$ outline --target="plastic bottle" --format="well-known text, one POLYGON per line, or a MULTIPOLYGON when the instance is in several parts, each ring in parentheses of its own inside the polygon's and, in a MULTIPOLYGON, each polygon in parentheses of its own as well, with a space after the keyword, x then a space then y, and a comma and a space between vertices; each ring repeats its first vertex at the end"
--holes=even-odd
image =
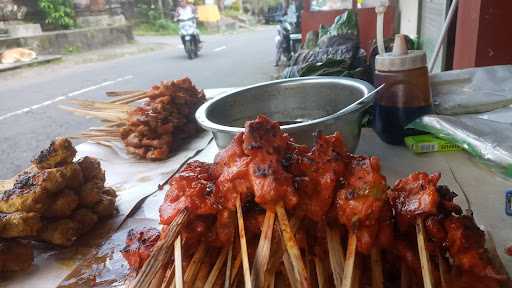
POLYGON ((402 145, 404 142, 404 137, 419 134, 418 131, 411 129, 405 129, 406 125, 421 116, 432 113, 432 103, 430 86, 428 72, 426 65, 426 56, 424 51, 416 50, 407 50, 404 35, 395 35, 395 40, 393 52, 381 54, 376 57, 374 81, 375 86, 385 85, 381 91, 376 95, 374 103, 375 113, 373 127, 378 136, 386 143, 396 145, 402 145))

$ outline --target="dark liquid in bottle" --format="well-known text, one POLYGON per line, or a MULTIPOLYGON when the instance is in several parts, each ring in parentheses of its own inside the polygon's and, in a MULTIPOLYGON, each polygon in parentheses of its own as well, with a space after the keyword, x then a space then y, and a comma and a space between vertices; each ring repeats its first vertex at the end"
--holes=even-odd
POLYGON ((375 71, 375 84, 378 86, 385 83, 385 87, 377 94, 374 103, 375 114, 373 126, 374 130, 383 141, 389 144, 396 145, 402 145, 404 141, 403 137, 421 134, 425 134, 413 129, 405 129, 406 126, 416 119, 424 115, 432 113, 432 105, 427 67, 420 67, 412 70, 396 71, 375 71))
POLYGON ((373 125, 374 130, 384 142, 394 145, 400 145, 404 143, 404 137, 413 135, 426 134, 422 132, 415 129, 407 129, 403 128, 419 117, 428 114, 432 113, 432 106, 412 107, 406 107, 386 106, 376 103, 374 106, 375 111, 375 115, 374 119, 378 119, 378 121, 374 121, 373 125))

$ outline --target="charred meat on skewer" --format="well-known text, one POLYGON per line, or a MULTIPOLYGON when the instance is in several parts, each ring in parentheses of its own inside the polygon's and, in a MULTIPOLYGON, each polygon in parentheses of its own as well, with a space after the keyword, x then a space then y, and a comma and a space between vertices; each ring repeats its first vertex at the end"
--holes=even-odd
POLYGON ((367 254, 374 245, 381 219, 381 213, 385 204, 386 178, 380 173, 380 160, 376 157, 371 157, 351 155, 348 158, 347 172, 345 178, 345 182, 337 194, 336 203, 338 219, 343 224, 350 230, 356 233, 357 241, 357 247, 359 251, 367 254))
POLYGON ((129 112, 126 126, 121 129, 120 134, 128 152, 135 155, 140 158, 151 160, 161 160, 169 158, 173 150, 184 142, 183 141, 198 133, 200 130, 194 119, 194 114, 197 109, 205 100, 204 92, 197 89, 192 83, 189 78, 184 78, 179 80, 162 82, 160 85, 154 85, 148 93, 148 100, 144 102, 142 106, 136 108, 129 112))
POLYGON ((138 271, 149 257, 154 246, 160 238, 160 233, 157 228, 146 227, 135 229, 130 229, 128 232, 125 247, 121 251, 122 255, 126 260, 131 269, 138 271))

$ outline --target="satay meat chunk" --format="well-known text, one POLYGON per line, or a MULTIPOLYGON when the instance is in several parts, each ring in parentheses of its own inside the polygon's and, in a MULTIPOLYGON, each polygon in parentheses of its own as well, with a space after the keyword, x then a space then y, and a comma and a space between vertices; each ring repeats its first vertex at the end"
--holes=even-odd
POLYGON ((360 252, 367 254, 374 245, 381 220, 381 213, 385 204, 386 178, 380 173, 380 160, 376 157, 369 157, 356 155, 348 156, 348 163, 346 175, 344 179, 343 187, 339 190, 336 196, 336 210, 339 221, 356 234, 357 240, 357 247, 360 252))
POLYGON ((0 237, 5 238, 11 238, 24 237, 35 236, 42 227, 40 216, 39 214, 32 212, 14 212, 8 214, 0 213, 0 237))
POLYGON ((42 212, 47 204, 49 195, 65 187, 66 181, 64 173, 59 168, 40 171, 32 170, 27 170, 21 173, 16 177, 14 186, 10 189, 0 192, 0 212, 9 213, 18 211, 33 212, 42 212))
POLYGON ((132 270, 137 271, 143 266, 145 262, 149 257, 154 247, 160 238, 160 233, 157 228, 147 227, 141 228, 134 228, 129 230, 127 236, 126 243, 125 247, 121 251, 123 256, 132 270))
POLYGON ((440 201, 439 194, 437 190, 437 185, 440 179, 440 174, 437 173, 430 175, 424 172, 414 172, 407 177, 399 180, 396 182, 392 189, 388 190, 388 197, 397 218, 398 224, 401 231, 405 231, 414 226, 417 217, 419 217, 437 214, 439 201, 440 201))
POLYGON ((72 144, 70 140, 66 138, 57 138, 56 140, 52 141, 49 147, 41 151, 37 157, 32 161, 35 166, 39 169, 45 169, 54 168, 66 164, 71 163, 74 158, 76 154, 76 151, 72 144))
POLYGON ((72 221, 78 224, 79 231, 78 231, 80 235, 81 235, 87 232, 92 229, 99 219, 97 215, 92 211, 90 209, 84 208, 80 208, 75 211, 71 217, 72 221))
POLYGON ((53 222, 50 222, 43 226, 39 235, 39 239, 54 245, 68 247, 72 245, 74 241, 78 238, 80 229, 79 225, 73 221, 69 219, 64 219, 53 222))
POLYGON ((83 175, 84 181, 88 182, 92 181, 96 181, 101 183, 104 184, 105 182, 105 175, 104 171, 101 167, 101 164, 96 158, 88 156, 86 156, 77 161, 78 166, 80 167, 83 175))
POLYGON ((297 160, 292 165, 291 170, 302 176, 295 179, 295 183, 298 189, 301 198, 299 204, 301 208, 310 219, 317 221, 322 220, 331 206, 335 195, 335 189, 345 171, 345 165, 343 158, 346 153, 346 149, 339 133, 333 135, 327 136, 317 133, 315 144, 311 151, 304 155, 296 155, 297 160))
POLYGON ((28 241, 14 240, 6 240, 0 239, 0 272, 16 272, 28 270, 31 266, 34 257, 31 243, 28 241))
POLYGON ((279 123, 275 122, 264 116, 258 116, 256 120, 246 122, 245 127, 245 132, 243 138, 243 147, 244 153, 250 157, 249 170, 249 177, 252 183, 255 202, 264 207, 269 208, 273 208, 277 204, 281 202, 289 209, 293 208, 298 202, 298 197, 293 186, 293 176, 284 170, 282 163, 288 145, 289 137, 280 130, 279 123))
POLYGON ((211 171, 212 164, 196 161, 191 161, 184 166, 169 182, 170 189, 166 194, 163 202, 160 207, 160 223, 166 225, 170 225, 181 209, 186 209, 194 215, 203 215, 214 214, 220 209, 220 205, 213 196, 215 189, 215 179, 213 179, 211 171))
POLYGON ((75 192, 69 189, 65 189, 60 193, 52 197, 43 213, 44 216, 50 218, 64 218, 70 216, 78 205, 79 203, 79 198, 75 192))
POLYGON ((450 255, 454 260, 455 265, 463 270, 471 271, 477 275, 491 278, 499 280, 505 280, 506 277, 496 272, 492 265, 487 251, 485 247, 485 233, 476 224, 473 218, 467 214, 462 216, 451 216, 444 221, 444 226, 447 233, 448 250, 450 255))

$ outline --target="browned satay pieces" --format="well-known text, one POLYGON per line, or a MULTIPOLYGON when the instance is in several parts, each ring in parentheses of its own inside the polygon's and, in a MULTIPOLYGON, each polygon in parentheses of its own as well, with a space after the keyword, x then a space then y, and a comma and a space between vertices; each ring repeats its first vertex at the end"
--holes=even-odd
POLYGON ((250 156, 249 171, 249 177, 252 183, 255 202, 264 207, 272 209, 277 204, 282 201, 287 208, 292 208, 298 203, 298 197, 293 187, 293 176, 283 169, 282 162, 288 143, 289 137, 280 130, 279 124, 264 116, 259 116, 253 121, 248 121, 245 125, 245 132, 243 138, 243 149, 246 155, 250 156))
POLYGON ((423 172, 415 172, 407 177, 397 181, 392 189, 388 190, 388 194, 389 200, 398 219, 398 224, 401 231, 405 231, 413 227, 414 227, 417 217, 422 217, 430 215, 435 215, 438 211, 438 206, 440 198, 436 188, 440 178, 440 173, 429 175, 423 172))
POLYGON ((121 138, 125 145, 128 152, 135 155, 140 158, 151 160, 161 160, 169 158, 172 152, 187 139, 198 133, 200 129, 194 118, 194 114, 197 109, 205 100, 205 96, 203 91, 197 89, 192 83, 189 78, 184 78, 179 80, 162 82, 160 85, 153 86, 149 92, 149 99, 144 102, 142 106, 136 108, 128 113, 127 126, 123 127, 121 131, 121 138))
POLYGON ((379 224, 381 220, 381 214, 385 204, 386 178, 380 173, 380 160, 376 157, 369 157, 352 155, 348 157, 347 172, 345 178, 345 182, 337 193, 336 204, 338 219, 343 224, 350 230, 356 233, 357 239, 357 247, 360 252, 369 253, 374 244, 379 228, 379 224))
POLYGON ((152 251, 154 246, 160 238, 160 233, 157 228, 147 227, 142 227, 144 228, 130 229, 128 232, 125 247, 121 251, 122 255, 126 260, 131 269, 138 271, 149 257, 152 251))
POLYGON ((448 250, 450 255, 454 260, 456 266, 464 270, 470 271, 475 274, 480 276, 487 277, 499 280, 503 280, 507 277, 496 272, 491 263, 489 256, 485 247, 485 233, 476 224, 471 216, 467 215, 461 216, 452 216, 444 221, 444 226, 447 232, 447 236, 448 250))

